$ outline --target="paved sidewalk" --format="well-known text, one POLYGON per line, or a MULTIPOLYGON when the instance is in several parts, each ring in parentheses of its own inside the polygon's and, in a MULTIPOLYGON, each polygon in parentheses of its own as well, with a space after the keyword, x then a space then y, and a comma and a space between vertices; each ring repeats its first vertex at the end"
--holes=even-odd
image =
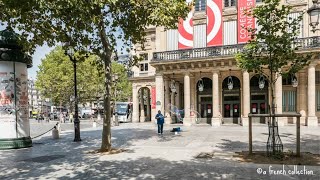
MULTIPOLYGON (((112 128, 112 137, 113 147, 124 148, 128 151, 119 154, 105 155, 89 154, 88 151, 98 149, 101 142, 101 127, 85 129, 81 131, 82 142, 73 142, 73 131, 64 131, 60 140, 54 140, 49 136, 39 138, 34 140, 33 148, 0 151, 0 179, 191 179, 283 179, 320 179, 320 166, 297 166, 298 170, 305 168, 315 175, 269 175, 269 168, 276 170, 293 170, 294 166, 271 165, 267 164, 240 163, 231 158, 235 151, 248 151, 248 128, 239 126, 225 126, 219 127, 203 126, 181 127, 184 131, 179 135, 175 135, 168 131, 179 125, 165 125, 165 131, 163 136, 159 136, 156 132, 156 125, 149 123, 136 124, 128 123, 112 128), (214 152, 215 156, 211 159, 196 159, 195 156, 202 152, 214 152), (258 168, 267 173, 265 175, 256 173, 258 168)), ((305 151, 320 154, 320 128, 301 127, 301 152, 305 151)), ((295 151, 295 126, 280 127, 281 138, 286 151, 289 149, 295 151)), ((267 139, 267 126, 254 126, 253 135, 254 150, 265 150, 265 143, 267 139)))

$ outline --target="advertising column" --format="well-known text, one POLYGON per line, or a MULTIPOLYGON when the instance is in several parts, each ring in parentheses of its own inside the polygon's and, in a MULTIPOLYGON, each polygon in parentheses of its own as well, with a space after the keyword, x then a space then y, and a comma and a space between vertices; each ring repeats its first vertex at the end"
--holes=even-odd
POLYGON ((32 143, 30 135, 30 128, 28 106, 28 87, 27 68, 32 67, 32 58, 21 50, 24 49, 17 43, 18 39, 18 35, 10 30, 7 29, 0 32, 0 149, 5 149, 20 148, 31 147, 32 143))
POLYGON ((28 87, 27 78, 27 65, 24 63, 18 62, 0 61, 0 149, 10 148, 27 147, 31 146, 30 132, 30 128, 28 116, 28 96, 27 85, 28 87))

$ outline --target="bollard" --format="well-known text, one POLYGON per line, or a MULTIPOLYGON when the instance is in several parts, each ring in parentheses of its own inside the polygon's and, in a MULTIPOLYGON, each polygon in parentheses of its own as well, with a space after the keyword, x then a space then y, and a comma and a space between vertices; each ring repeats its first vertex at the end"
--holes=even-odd
POLYGON ((56 126, 55 126, 53 130, 52 131, 52 135, 53 139, 59 139, 59 131, 56 126))
POLYGON ((95 120, 93 123, 93 128, 96 128, 97 126, 95 120))

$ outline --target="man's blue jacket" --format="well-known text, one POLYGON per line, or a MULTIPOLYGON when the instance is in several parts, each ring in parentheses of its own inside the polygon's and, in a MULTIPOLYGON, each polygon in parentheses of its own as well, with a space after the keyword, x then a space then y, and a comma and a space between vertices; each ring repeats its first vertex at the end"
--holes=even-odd
POLYGON ((164 116, 161 114, 157 114, 155 118, 157 119, 157 124, 163 124, 164 122, 164 116), (159 118, 158 119, 158 117, 159 117, 159 118))

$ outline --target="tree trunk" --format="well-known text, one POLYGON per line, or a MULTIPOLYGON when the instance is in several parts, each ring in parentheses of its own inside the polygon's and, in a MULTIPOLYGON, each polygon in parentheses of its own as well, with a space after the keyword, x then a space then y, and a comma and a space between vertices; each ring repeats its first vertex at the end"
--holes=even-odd
MULTIPOLYGON (((271 70, 271 85, 270 83, 271 87, 271 96, 272 94, 271 103, 271 115, 273 115, 275 114, 275 96, 274 91, 275 93, 274 87, 275 89, 275 85, 274 81, 275 82, 273 78, 273 73, 271 70)), ((276 117, 272 116, 271 120, 272 126, 272 142, 273 154, 275 154, 275 118, 276 117)))
POLYGON ((100 57, 103 61, 104 62, 105 78, 105 86, 106 90, 104 96, 104 111, 105 111, 103 123, 102 142, 101 146, 100 151, 106 152, 111 151, 111 108, 110 104, 111 96, 111 57, 112 53, 110 49, 107 37, 104 26, 104 22, 102 18, 99 23, 99 34, 104 50, 100 57))
POLYGON ((100 151, 110 151, 111 149, 111 112, 110 99, 111 75, 111 60, 110 56, 106 56, 108 57, 104 57, 105 71, 105 82, 106 92, 104 96, 104 111, 105 111, 103 123, 102 142, 100 151))

